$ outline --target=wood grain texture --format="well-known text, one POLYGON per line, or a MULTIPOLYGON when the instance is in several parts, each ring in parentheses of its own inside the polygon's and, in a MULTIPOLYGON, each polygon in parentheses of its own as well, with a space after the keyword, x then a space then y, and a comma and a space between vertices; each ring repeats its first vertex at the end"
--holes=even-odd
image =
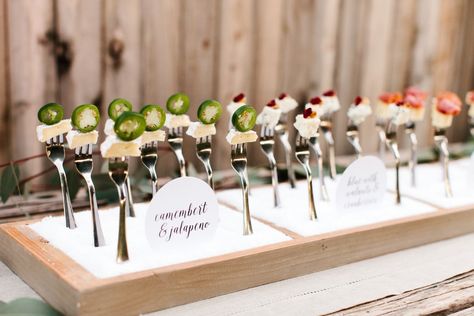
MULTIPOLYGON (((254 33, 253 2, 246 0, 224 0, 219 2, 218 12, 219 16, 218 37, 217 41, 218 45, 217 61, 216 92, 217 99, 222 103, 224 107, 230 102, 234 96, 242 92, 247 95, 247 102, 252 105, 254 101, 252 93, 253 90, 254 80, 254 33)), ((217 135, 222 135, 216 138, 214 144, 214 153, 218 159, 214 167, 222 169, 230 169, 230 146, 225 139, 228 129, 229 113, 225 109, 217 127, 217 135)), ((258 152, 253 152, 258 155, 258 152)))
POLYGON ((8 93, 9 84, 8 79, 8 48, 6 39, 7 37, 7 23, 6 0, 1 0, 0 3, 0 135, 3 135, 0 138, 0 162, 4 162, 10 160, 10 152, 9 148, 10 132, 8 116, 9 116, 9 110, 8 106, 9 102, 8 93))
POLYGON ((378 315, 458 315, 472 315, 474 303, 474 271, 470 271, 437 283, 381 299, 370 302, 329 314, 327 315, 359 315, 363 314, 378 315))
MULTIPOLYGON (((44 146, 36 140, 37 111, 39 107, 46 103, 56 100, 56 92, 57 82, 55 61, 51 39, 54 35, 53 20, 53 5, 52 0, 42 0, 33 2, 26 0, 8 0, 7 5, 8 11, 8 41, 10 96, 9 120, 16 123, 11 126, 11 134, 15 141, 10 142, 11 158, 16 159, 35 155, 44 150, 44 146)), ((29 176, 39 172, 44 161, 37 159, 29 162, 22 170, 23 176, 29 176)))
POLYGON ((90 103, 96 103, 100 98, 102 90, 102 79, 101 74, 102 68, 101 57, 102 31, 101 33, 102 13, 102 5, 100 1, 92 0, 56 0, 57 37, 58 36, 56 47, 58 78, 59 82, 58 89, 58 100, 65 108, 65 114, 68 118, 76 106, 81 104, 90 103))
POLYGON ((59 310, 72 315, 108 315, 113 314, 132 315, 170 307, 276 281, 327 269, 360 260, 460 235, 474 231, 474 207, 440 210, 436 212, 323 234, 317 236, 298 238, 288 241, 210 258, 104 279, 97 279, 33 232, 24 223, 0 224, 0 259, 35 289, 49 302, 59 310))

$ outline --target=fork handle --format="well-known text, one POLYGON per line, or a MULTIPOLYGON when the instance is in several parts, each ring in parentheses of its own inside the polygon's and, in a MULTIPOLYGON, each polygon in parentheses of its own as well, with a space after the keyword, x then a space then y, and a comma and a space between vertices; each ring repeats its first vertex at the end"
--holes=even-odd
POLYGON ((57 167, 59 174, 60 179, 63 203, 64 213, 66 223, 66 227, 70 228, 71 229, 75 229, 77 226, 75 220, 68 188, 67 179, 66 174, 62 165, 57 165, 57 167))
POLYGON ((267 159, 269 159, 269 163, 271 172, 272 184, 274 200, 274 207, 277 208, 281 206, 281 202, 278 187, 278 174, 277 170, 276 161, 273 155, 272 155, 267 159))
POLYGON ((152 190, 153 196, 155 196, 159 189, 157 173, 156 172, 155 167, 150 167, 149 170, 151 180, 152 184, 152 190))
POLYGON ((95 187, 91 179, 84 177, 86 181, 89 197, 90 206, 92 215, 93 226, 93 230, 94 246, 96 247, 100 247, 105 245, 105 241, 101 226, 100 220, 98 212, 98 207, 96 195, 95 187))
POLYGON ((379 151, 379 155, 380 159, 385 160, 386 150, 386 136, 385 132, 383 128, 379 126, 377 126, 377 131, 379 138, 379 148, 378 146, 379 151))
POLYGON ((316 139, 315 143, 311 143, 313 149, 316 156, 319 174, 318 176, 319 180, 319 186, 320 190, 321 198, 324 201, 329 201, 329 197, 325 183, 325 177, 324 173, 323 160, 322 151, 318 140, 316 139))
POLYGON ((296 186, 296 181, 295 172, 292 163, 292 148, 289 142, 287 132, 281 134, 277 134, 283 146, 285 154, 285 160, 287 169, 288 177, 291 188, 295 188, 296 186))
POLYGON ((443 138, 439 144, 439 148, 441 153, 442 166, 443 170, 443 176, 445 189, 445 193, 446 197, 452 197, 453 195, 450 181, 449 172, 449 159, 448 142, 447 138, 443 138))
POLYGON ((335 156, 335 152, 334 139, 331 130, 328 129, 323 132, 325 138, 328 145, 329 151, 329 158, 330 174, 329 172, 330 178, 334 180, 336 177, 336 169, 335 156))
POLYGON ((250 214, 249 205, 249 193, 248 176, 246 170, 240 173, 240 178, 242 187, 243 197, 243 234, 245 235, 249 235, 253 234, 253 232, 250 214))
POLYGON ((213 173, 213 171, 211 165, 209 161, 208 161, 204 163, 204 165, 206 170, 208 183, 210 187, 214 190, 213 173))
POLYGON ((126 183, 125 189, 126 205, 126 213, 127 217, 136 217, 134 209, 132 192, 130 183, 130 179, 128 176, 125 181, 126 183))
POLYGON ((416 176, 417 156, 417 143, 418 145, 416 134, 412 129, 408 134, 409 135, 410 145, 410 153, 409 168, 411 175, 411 183, 412 187, 416 187, 416 176))
POLYGON ((125 196, 126 184, 121 185, 117 187, 119 194, 119 201, 120 205, 119 216, 119 226, 118 237, 117 252, 116 259, 117 263, 125 262, 129 260, 127 243, 126 232, 126 194, 125 196))
POLYGON ((401 203, 400 184, 400 178, 399 172, 400 166, 400 155, 396 141, 392 140, 388 143, 390 148, 395 159, 396 173, 396 204, 400 204, 401 203))
POLYGON ((315 205, 314 200, 313 190, 312 181, 312 173, 310 167, 308 163, 304 163, 303 166, 305 170, 307 179, 308 191, 309 212, 309 217, 311 221, 316 221, 317 219, 317 214, 315 205))

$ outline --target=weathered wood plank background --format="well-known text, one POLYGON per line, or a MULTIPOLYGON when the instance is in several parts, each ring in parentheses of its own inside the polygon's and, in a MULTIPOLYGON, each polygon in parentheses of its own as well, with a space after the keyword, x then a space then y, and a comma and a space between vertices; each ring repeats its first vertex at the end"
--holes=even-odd
MULTIPOLYGON (((226 105, 236 93, 246 92, 249 103, 259 108, 282 91, 288 92, 302 102, 328 88, 336 88, 344 107, 336 116, 335 131, 337 154, 350 154, 351 149, 344 136, 346 118, 345 109, 356 95, 363 94, 374 100, 381 91, 400 90, 409 85, 418 85, 432 94, 444 89, 454 90, 463 97, 468 89, 474 88, 474 18, 474 1, 464 0, 271 0, 143 0, 139 1, 111 0, 0 0, 0 162, 36 154, 44 150, 35 140, 36 110, 50 100, 64 103, 68 116, 76 105, 88 102, 96 103, 104 113, 110 99, 121 97, 129 98, 137 108, 146 103, 164 104, 170 94, 181 90, 190 95, 194 110, 205 98, 214 98, 226 105)), ((224 140, 228 117, 226 112, 219 125, 214 161, 217 168, 229 168, 228 157, 229 149, 224 140)), ((462 141, 468 137, 466 109, 448 134, 452 141, 462 141)), ((368 151, 375 151, 374 119, 369 119, 362 128, 362 145, 368 151)), ((418 129, 421 145, 431 144, 431 127, 428 119, 418 129)), ((196 164, 192 140, 186 140, 185 155, 196 164)), ((265 160, 257 146, 252 146, 252 163, 260 163, 265 160)), ((37 172, 43 163, 37 161, 28 164, 27 173, 37 172)), ((167 155, 160 168, 175 167, 174 159, 167 155)))

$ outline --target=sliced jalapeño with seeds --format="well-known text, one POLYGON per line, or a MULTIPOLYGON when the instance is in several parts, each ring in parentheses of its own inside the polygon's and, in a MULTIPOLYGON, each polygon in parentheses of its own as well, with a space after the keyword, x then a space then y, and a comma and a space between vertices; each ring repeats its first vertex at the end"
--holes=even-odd
POLYGON ((110 118, 114 121, 123 113, 125 112, 132 111, 132 105, 128 100, 121 98, 117 98, 112 101, 109 105, 108 110, 108 114, 110 118))
POLYGON ((199 106, 197 115, 199 120, 204 124, 214 124, 220 117, 222 113, 222 108, 221 104, 217 101, 213 100, 206 100, 199 106))
POLYGON ((166 115, 165 111, 158 105, 150 104, 145 106, 141 109, 140 113, 144 116, 146 123, 146 131, 155 131, 160 129, 164 124, 166 119, 166 115))
POLYGON ((57 123, 61 121, 62 120, 64 115, 64 111, 63 106, 57 103, 48 103, 40 108, 38 112, 38 120, 44 124, 48 125, 52 125, 57 123))
POLYGON ((171 96, 170 96, 166 103, 167 109, 170 113, 176 115, 180 115, 184 114, 188 111, 190 102, 188 96, 182 93, 177 93, 171 96))
POLYGON ((234 113, 232 117, 232 123, 233 125, 236 129, 237 130, 241 132, 246 132, 250 130, 254 127, 256 122, 257 114, 256 110, 252 107, 248 105, 244 105, 240 107, 234 112, 234 113))
POLYGON ((100 114, 99 110, 95 105, 91 104, 83 104, 75 108, 72 114, 71 120, 74 127, 81 132, 85 133, 93 131, 98 125, 100 121, 100 114))
POLYGON ((131 141, 136 139, 141 136, 144 132, 146 127, 146 123, 145 118, 142 114, 134 112, 129 111, 121 114, 116 120, 114 126, 114 130, 118 138, 124 141, 131 141))

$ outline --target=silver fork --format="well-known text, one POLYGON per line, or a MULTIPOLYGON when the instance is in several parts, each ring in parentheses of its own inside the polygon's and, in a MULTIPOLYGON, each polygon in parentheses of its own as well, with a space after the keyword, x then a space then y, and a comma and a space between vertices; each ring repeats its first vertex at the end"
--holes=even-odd
POLYGON ((65 157, 64 138, 62 134, 61 134, 46 141, 46 150, 47 156, 51 162, 55 165, 59 173, 62 192, 63 205, 66 224, 66 228, 67 227, 74 230, 77 226, 75 220, 71 202, 68 187, 66 174, 63 165, 65 157))
POLYGON ((346 136, 349 142, 354 148, 359 159, 362 155, 362 148, 360 144, 359 137, 359 133, 357 125, 350 123, 347 128, 346 132, 346 136))
POLYGON ((435 129, 434 141, 440 152, 441 161, 443 173, 443 177, 445 189, 445 193, 446 197, 452 197, 453 195, 450 181, 449 172, 449 159, 448 140, 445 135, 446 129, 435 129))
POLYGON ((180 170, 180 175, 183 176, 181 177, 186 176, 186 172, 185 161, 182 150, 183 144, 183 127, 180 127, 176 128, 172 128, 169 130, 168 141, 169 144, 174 153, 177 158, 179 164, 180 170))
POLYGON ((281 204, 279 192, 278 187, 278 177, 276 161, 274 155, 274 135, 275 129, 263 124, 261 127, 260 144, 262 150, 268 159, 271 172, 274 201, 274 207, 279 208, 281 204))
POLYGON ((326 186, 325 181, 324 169, 323 162, 323 157, 322 152, 319 141, 319 134, 318 134, 314 137, 309 138, 309 142, 316 156, 319 175, 318 177, 319 179, 319 187, 320 189, 321 199, 325 201, 329 201, 329 197, 326 186))
POLYGON ((93 238, 95 247, 100 247, 105 245, 105 242, 101 226, 98 210, 95 187, 92 181, 91 175, 93 168, 93 161, 92 156, 93 144, 89 144, 75 148, 75 165, 77 170, 85 180, 87 186, 92 217, 93 227, 93 238))
POLYGON ((253 232, 250 214, 249 205, 249 184, 247 170, 247 155, 246 144, 231 145, 231 165, 235 172, 239 175, 241 183, 242 188, 243 200, 243 234, 248 235, 253 234, 253 232))
POLYGON ((400 204, 401 202, 400 185, 399 175, 400 163, 400 154, 398 148, 397 139, 397 127, 396 125, 389 122, 387 126, 387 129, 385 133, 386 143, 389 148, 390 148, 395 159, 396 165, 396 204, 400 204))
POLYGON ((143 164, 148 170, 150 174, 152 184, 152 188, 153 196, 157 193, 159 188, 158 184, 158 180, 156 170, 156 165, 158 158, 158 143, 154 141, 153 142, 147 143, 141 146, 141 160, 143 164))
POLYGON ((306 173, 307 182, 308 188, 309 214, 310 220, 315 221, 317 220, 317 216, 313 193, 312 180, 312 174, 311 169, 309 165, 309 160, 310 154, 309 150, 308 139, 304 138, 297 134, 296 143, 295 154, 296 158, 303 167, 306 173))
POLYGON ((212 148, 211 144, 212 142, 212 137, 213 136, 209 135, 205 137, 196 138, 196 148, 197 148, 196 152, 197 156, 199 159, 203 164, 206 170, 208 183, 211 188, 214 189, 213 175, 213 171, 210 162, 210 156, 212 152, 212 148))
POLYGON ((376 124, 376 128, 379 140, 378 144, 379 154, 379 158, 383 161, 385 161, 386 149, 387 143, 385 131, 385 127, 386 123, 381 119, 377 119, 376 124))
POLYGON ((285 158, 289 181, 291 188, 296 188, 296 180, 295 173, 294 169, 292 165, 292 155, 291 157, 292 148, 289 141, 289 136, 287 124, 287 119, 288 113, 283 113, 280 118, 280 122, 276 125, 275 130, 276 134, 279 138, 283 146, 285 154, 285 158))
POLYGON ((410 142, 410 153, 409 168, 411 175, 411 184, 414 188, 416 185, 416 177, 417 155, 417 137, 415 131, 415 123, 411 121, 405 124, 405 131, 409 138, 410 142))
POLYGON ((128 175, 128 161, 127 157, 122 157, 118 158, 109 158, 109 175, 112 180, 116 184, 119 196, 120 209, 119 218, 119 227, 118 236, 117 253, 116 260, 118 263, 127 261, 129 259, 128 252, 126 233, 126 182, 128 175))
POLYGON ((334 180, 336 177, 336 170, 335 155, 334 138, 332 132, 332 123, 330 118, 326 118, 321 121, 321 129, 328 145, 329 151, 329 167, 330 165, 329 172, 330 178, 334 180))

